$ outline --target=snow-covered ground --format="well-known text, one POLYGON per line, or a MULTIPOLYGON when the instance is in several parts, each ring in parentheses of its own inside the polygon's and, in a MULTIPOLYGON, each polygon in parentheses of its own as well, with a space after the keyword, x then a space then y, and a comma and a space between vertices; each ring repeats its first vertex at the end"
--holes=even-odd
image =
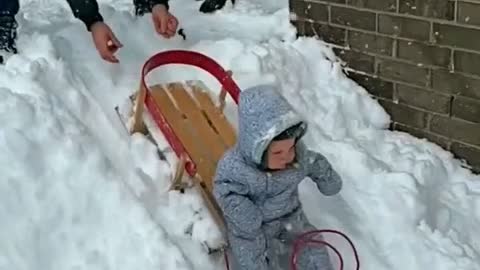
MULTIPOLYGON (((171 0, 171 9, 185 30, 187 41, 178 36, 166 41, 154 33, 149 16, 137 19, 132 14, 131 0, 100 0, 102 14, 124 45, 119 54, 120 64, 112 65, 101 60, 81 22, 73 18, 65 0, 24 0, 17 18, 20 24, 18 45, 20 54, 10 57, 0 71, 0 270, 161 269, 224 269, 222 258, 209 257, 200 242, 217 242, 218 235, 199 198, 192 192, 185 195, 166 191, 172 167, 159 160, 154 146, 141 136, 128 137, 113 108, 123 102, 138 86, 141 66, 147 58, 159 51, 178 48, 198 51, 209 55, 234 73, 234 78, 242 88, 265 82, 273 82, 298 110, 308 118, 311 126, 307 139, 310 147, 325 154, 344 179, 344 189, 337 197, 322 197, 310 180, 299 186, 308 218, 318 227, 339 229, 351 237, 359 250, 362 269, 387 270, 479 270, 480 263, 480 178, 462 167, 460 162, 436 145, 405 134, 386 130, 390 118, 374 99, 369 97, 366 91, 345 76, 331 49, 321 42, 310 38, 295 39, 295 29, 288 23, 287 0, 240 0, 234 9, 229 3, 225 9, 211 16, 197 12, 200 2, 192 0, 171 0)), ((217 92, 219 84, 204 73, 189 67, 173 66, 159 69, 150 80, 155 82, 200 79, 217 92)), ((344 241, 328 237, 341 250, 347 262, 345 269, 352 269, 352 253, 344 241)), ((235 122, 235 105, 228 105, 229 117, 235 122)))

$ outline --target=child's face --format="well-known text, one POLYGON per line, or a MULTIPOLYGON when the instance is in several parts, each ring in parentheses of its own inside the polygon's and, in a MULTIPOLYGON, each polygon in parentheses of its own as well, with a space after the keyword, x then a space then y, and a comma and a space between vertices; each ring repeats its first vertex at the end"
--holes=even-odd
POLYGON ((267 158, 268 164, 268 168, 273 170, 284 169, 288 166, 288 164, 292 163, 295 158, 295 139, 284 139, 286 140, 272 141, 267 151, 268 159, 267 158))

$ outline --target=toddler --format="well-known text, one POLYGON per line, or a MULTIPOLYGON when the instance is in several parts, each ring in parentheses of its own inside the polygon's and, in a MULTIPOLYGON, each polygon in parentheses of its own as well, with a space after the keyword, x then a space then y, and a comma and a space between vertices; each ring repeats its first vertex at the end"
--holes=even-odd
MULTIPOLYGON (((297 236, 307 231, 315 229, 306 219, 299 200, 298 189, 299 183, 308 176, 316 183, 321 193, 328 196, 337 194, 342 189, 342 180, 324 156, 306 149, 301 140, 306 131, 307 125, 284 98, 271 85, 262 85, 241 91, 238 110, 239 123, 238 140, 236 145, 226 153, 218 163, 214 184, 214 195, 223 213, 226 223, 230 248, 231 270, 288 270, 293 242, 297 236)), ((304 249, 298 258, 297 265, 299 270, 333 270, 326 247, 313 247, 304 249)))

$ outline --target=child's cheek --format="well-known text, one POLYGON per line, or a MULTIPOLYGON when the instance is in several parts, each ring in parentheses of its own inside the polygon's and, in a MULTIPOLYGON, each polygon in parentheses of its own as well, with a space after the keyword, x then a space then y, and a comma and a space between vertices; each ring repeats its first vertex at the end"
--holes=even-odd
POLYGON ((288 163, 290 163, 294 161, 295 157, 295 152, 292 152, 289 157, 289 159, 288 163))

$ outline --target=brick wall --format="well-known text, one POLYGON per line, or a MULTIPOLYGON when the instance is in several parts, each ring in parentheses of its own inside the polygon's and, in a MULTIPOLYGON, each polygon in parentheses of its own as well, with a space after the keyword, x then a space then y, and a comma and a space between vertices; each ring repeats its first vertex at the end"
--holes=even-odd
POLYGON ((292 17, 292 23, 297 27, 299 35, 316 36, 334 45, 338 56, 346 62, 349 76, 369 91, 393 118, 392 128, 407 132, 418 137, 426 138, 453 152, 458 158, 465 159, 473 166, 475 171, 480 171, 480 0, 307 0, 290 0, 290 11, 297 15, 292 17))

